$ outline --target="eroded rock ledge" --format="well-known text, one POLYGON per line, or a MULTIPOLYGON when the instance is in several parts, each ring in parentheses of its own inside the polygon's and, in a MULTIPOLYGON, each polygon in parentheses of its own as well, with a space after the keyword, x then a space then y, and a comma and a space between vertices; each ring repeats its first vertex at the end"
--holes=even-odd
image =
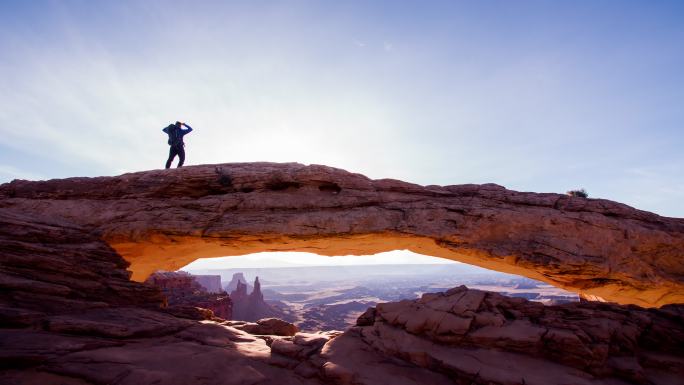
POLYGON ((592 303, 570 303, 554 306, 549 306, 519 298, 506 297, 497 293, 474 290, 462 286, 443 293, 425 294, 421 299, 382 304, 366 312, 359 320, 359 338, 385 354, 401 358, 423 367, 428 367, 435 371, 473 379, 478 383, 504 383, 518 379, 522 383, 558 383, 577 384, 588 383, 587 378, 603 379, 612 378, 634 383, 667 383, 684 375, 684 310, 680 304, 647 310, 633 306, 627 307, 612 304, 592 303))
POLYGON ((113 177, 73 178, 40 182, 16 181, 0 186, 0 209, 35 214, 80 226, 104 240, 130 263, 134 280, 143 280, 156 269, 174 270, 200 257, 236 255, 265 251, 306 251, 326 255, 367 254, 399 249, 456 260, 504 272, 519 274, 583 294, 621 303, 651 307, 684 302, 684 219, 663 217, 608 200, 575 198, 564 195, 516 192, 494 184, 478 185, 422 186, 389 179, 374 180, 338 169, 315 165, 262 163, 193 166, 180 169, 146 171, 113 177))
POLYGON ((658 310, 593 302, 549 306, 519 298, 511 298, 495 293, 469 289, 463 286, 441 293, 424 294, 421 299, 380 304, 370 309, 358 319, 357 325, 332 339, 324 334, 300 333, 289 339, 279 339, 271 344, 273 364, 341 384, 370 385, 381 383, 426 384, 524 384, 528 385, 567 384, 579 385, 620 384, 677 384, 684 375, 684 306, 670 305, 658 310))

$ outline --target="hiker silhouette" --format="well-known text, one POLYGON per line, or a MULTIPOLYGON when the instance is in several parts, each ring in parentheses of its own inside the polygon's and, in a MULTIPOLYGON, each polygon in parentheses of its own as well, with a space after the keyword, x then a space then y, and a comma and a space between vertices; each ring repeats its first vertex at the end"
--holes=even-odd
POLYGON ((183 138, 186 134, 190 133, 193 129, 188 125, 182 122, 176 121, 175 124, 171 124, 163 129, 162 131, 168 134, 168 143, 170 146, 168 159, 165 168, 169 169, 173 160, 177 154, 179 158, 178 168, 182 167, 185 159, 185 154, 183 138), (183 125, 188 129, 181 129, 183 125))

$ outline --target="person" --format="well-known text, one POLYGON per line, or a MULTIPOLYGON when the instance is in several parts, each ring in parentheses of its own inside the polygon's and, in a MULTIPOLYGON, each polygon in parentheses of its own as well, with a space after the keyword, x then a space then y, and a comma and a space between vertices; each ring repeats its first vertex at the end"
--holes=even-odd
POLYGON ((183 137, 193 130, 189 125, 178 121, 166 127, 162 131, 169 135, 168 143, 170 146, 168 159, 165 168, 169 169, 174 158, 178 154, 179 160, 177 167, 179 168, 183 165, 185 158, 184 144, 183 137), (181 129, 183 125, 188 129, 181 129))

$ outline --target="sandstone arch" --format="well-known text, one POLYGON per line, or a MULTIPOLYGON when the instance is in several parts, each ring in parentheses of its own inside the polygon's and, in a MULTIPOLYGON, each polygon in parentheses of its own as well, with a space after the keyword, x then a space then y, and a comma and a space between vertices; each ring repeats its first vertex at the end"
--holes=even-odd
POLYGON ((73 178, 40 182, 16 181, 0 186, 0 208, 35 213, 66 220, 92 230, 130 262, 134 280, 142 280, 154 270, 178 268, 198 258, 245 254, 263 251, 306 251, 324 255, 368 254, 399 249, 456 260, 495 270, 522 275, 587 295, 598 296, 618 303, 651 306, 684 302, 684 219, 666 218, 606 200, 574 198, 563 195, 515 192, 496 185, 420 186, 394 180, 374 180, 338 169, 315 165, 260 163, 193 166, 175 170, 159 170, 127 174, 115 177, 73 178))

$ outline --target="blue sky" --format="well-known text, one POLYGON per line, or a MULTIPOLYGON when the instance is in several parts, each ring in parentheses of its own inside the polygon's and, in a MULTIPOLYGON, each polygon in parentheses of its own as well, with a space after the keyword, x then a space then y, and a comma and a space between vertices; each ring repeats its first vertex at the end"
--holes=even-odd
POLYGON ((424 184, 497 183, 519 191, 560 192, 584 186, 592 196, 615 200, 666 216, 684 217, 684 1, 244 1, 1 1, 0 12, 0 181, 117 174, 162 167, 169 149, 160 128, 176 120, 187 121, 196 131, 186 138, 187 164, 256 161, 292 161, 332 165, 375 178, 389 177, 424 184))

